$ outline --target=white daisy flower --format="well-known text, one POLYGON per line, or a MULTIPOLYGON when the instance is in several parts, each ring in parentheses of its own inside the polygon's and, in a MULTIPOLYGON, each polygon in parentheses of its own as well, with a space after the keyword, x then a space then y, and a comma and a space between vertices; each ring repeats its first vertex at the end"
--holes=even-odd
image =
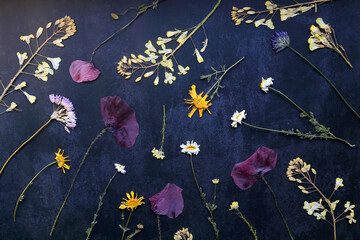
POLYGON ((237 126, 237 124, 241 124, 243 119, 247 119, 246 118, 247 113, 243 110, 240 112, 237 111, 237 109, 233 115, 232 114, 231 120, 233 121, 231 125, 232 127, 236 128, 237 126))
POLYGON ((269 91, 269 87, 273 85, 273 81, 274 79, 270 77, 266 79, 262 78, 262 83, 261 81, 260 87, 263 91, 267 93, 269 91))
POLYGON ((190 141, 192 142, 188 141, 187 140, 186 144, 181 144, 180 147, 182 148, 181 152, 184 153, 186 153, 190 155, 194 154, 197 155, 199 153, 200 149, 199 147, 201 146, 197 144, 197 143, 192 140, 190 141))
POLYGON ((125 166, 117 163, 114 164, 116 170, 120 173, 125 174, 126 173, 125 166))

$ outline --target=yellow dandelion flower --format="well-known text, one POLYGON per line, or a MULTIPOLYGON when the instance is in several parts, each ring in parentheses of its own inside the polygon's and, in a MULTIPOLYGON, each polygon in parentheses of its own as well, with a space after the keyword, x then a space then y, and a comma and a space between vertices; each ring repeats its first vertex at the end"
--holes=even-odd
POLYGON ((139 206, 143 204, 146 204, 141 200, 144 200, 144 197, 142 197, 138 198, 138 194, 137 193, 135 194, 132 190, 129 195, 129 193, 126 193, 126 195, 128 199, 123 198, 124 201, 122 201, 120 206, 118 207, 121 209, 127 209, 132 211, 138 207, 139 206))
POLYGON ((207 110, 211 115, 211 113, 208 108, 213 104, 208 102, 212 101, 211 100, 211 99, 207 101, 206 99, 208 96, 209 95, 204 95, 206 96, 202 97, 203 92, 201 92, 198 96, 197 94, 195 85, 191 85, 191 90, 189 90, 189 95, 193 98, 191 99, 185 99, 185 103, 190 104, 190 106, 189 108, 193 107, 191 111, 188 115, 188 116, 190 119, 197 109, 199 112, 199 116, 201 119, 204 110, 207 110))
POLYGON ((64 154, 64 150, 63 149, 61 153, 61 149, 59 148, 57 153, 55 153, 55 160, 56 160, 58 165, 58 169, 62 168, 63 172, 64 173, 65 173, 65 169, 69 170, 70 168, 71 167, 64 162, 68 162, 71 160, 65 159, 69 157, 68 156, 64 157, 63 154, 64 154))

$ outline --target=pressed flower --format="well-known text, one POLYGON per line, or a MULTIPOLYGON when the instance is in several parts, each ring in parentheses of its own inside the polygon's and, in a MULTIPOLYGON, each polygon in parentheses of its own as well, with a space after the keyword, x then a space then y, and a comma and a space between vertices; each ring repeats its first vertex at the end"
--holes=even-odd
POLYGON ((233 122, 231 124, 232 127, 237 128, 237 124, 241 124, 243 119, 247 119, 246 118, 247 113, 243 110, 240 112, 238 112, 237 109, 233 115, 232 115, 231 119, 233 122))
POLYGON ((18 105, 14 102, 11 102, 10 106, 4 111, 8 112, 13 111, 17 106, 18 105))
POLYGON ((274 150, 264 147, 259 147, 255 153, 246 160, 242 162, 235 164, 231 172, 231 175, 235 183, 240 189, 244 190, 248 189, 254 185, 259 178, 263 177, 266 173, 270 171, 276 166, 277 160, 277 154, 274 150))
POLYGON ((96 69, 92 63, 80 60, 76 60, 74 61, 73 61, 69 68, 69 72, 73 80, 78 83, 87 82, 96 80, 101 72, 97 69, 96 69))
POLYGON ((146 57, 142 55, 138 55, 138 58, 146 62, 149 62, 156 63, 156 60, 159 56, 154 53, 147 50, 147 51, 144 52, 149 56, 147 57, 146 57))
POLYGON ((61 153, 61 149, 59 148, 57 153, 55 153, 55 160, 56 160, 58 165, 58 169, 60 169, 60 167, 63 171, 63 173, 65 173, 65 169, 69 170, 70 168, 70 166, 65 163, 71 161, 68 159, 66 159, 70 156, 63 156, 64 152, 64 151, 63 149, 61 153))
POLYGON ((43 28, 41 27, 39 27, 36 34, 36 38, 39 38, 41 35, 43 31, 43 28))
POLYGON ((36 99, 36 96, 31 95, 28 93, 24 91, 22 91, 23 93, 31 104, 35 103, 36 99))
POLYGON ((76 117, 73 105, 71 101, 67 98, 60 95, 49 94, 49 98, 52 103, 58 107, 52 112, 51 119, 53 119, 59 122, 64 125, 64 129, 69 133, 70 133, 69 129, 74 129, 76 126, 76 117))
POLYGON ((38 78, 40 80, 47 81, 48 80, 47 73, 48 72, 43 72, 41 73, 35 73, 34 76, 38 78))
POLYGON ((21 52, 17 52, 17 56, 19 61, 19 65, 22 66, 25 59, 26 60, 28 57, 26 52, 25 52, 21 54, 19 53, 21 52))
POLYGON ((206 50, 208 43, 208 39, 207 37, 203 43, 203 46, 200 51, 200 52, 204 52, 206 50))
POLYGON ((269 90, 269 87, 273 85, 273 81, 274 79, 270 77, 266 79, 262 78, 262 81, 260 85, 260 87, 266 94, 269 90))
POLYGON ((151 71, 144 74, 145 79, 146 78, 152 76, 154 73, 154 71, 151 71))
POLYGON ((333 202, 331 202, 331 208, 334 212, 336 208, 338 203, 341 201, 337 200, 333 202))
POLYGON ((53 69, 51 69, 49 64, 48 63, 43 61, 42 63, 38 65, 38 69, 35 72, 35 74, 39 74, 44 73, 45 75, 49 74, 53 75, 54 73, 53 69))
POLYGON ((351 213, 345 217, 348 219, 350 220, 347 222, 351 223, 349 224, 356 223, 356 220, 354 218, 354 211, 351 211, 353 212, 349 212, 351 213))
POLYGON ((120 206, 118 207, 121 209, 126 209, 130 211, 132 211, 136 209, 137 207, 142 205, 146 203, 143 202, 144 198, 145 197, 142 197, 138 198, 138 194, 137 193, 135 194, 132 190, 129 195, 129 193, 126 193, 127 199, 125 198, 123 198, 123 201, 122 201, 120 206))
POLYGON ((239 206, 238 202, 235 201, 231 203, 229 211, 233 210, 237 210, 239 207, 239 206))
POLYGON ((193 240, 193 235, 189 232, 188 228, 182 228, 182 229, 177 231, 174 236, 174 240, 193 240))
POLYGON ((178 74, 181 75, 186 75, 190 69, 189 66, 187 66, 184 68, 183 66, 179 65, 178 66, 179 71, 178 74))
POLYGON ((137 224, 137 229, 141 230, 145 228, 144 227, 142 224, 137 224))
POLYGON ((354 203, 353 206, 352 204, 351 206, 349 201, 347 201, 344 206, 345 208, 344 212, 353 211, 351 212, 355 211, 353 210, 355 207, 354 203))
POLYGON ((320 26, 320 28, 324 29, 326 33, 331 33, 331 29, 330 25, 325 23, 321 17, 320 17, 316 19, 316 23, 320 26))
POLYGON ((152 152, 154 157, 158 159, 163 159, 165 156, 163 151, 159 150, 158 150, 155 148, 153 148, 152 152))
POLYGON ((204 62, 204 61, 198 49, 196 47, 195 52, 197 59, 197 61, 200 63, 204 62))
POLYGON ((172 82, 176 80, 176 79, 175 75, 174 77, 172 73, 165 72, 165 78, 164 83, 167 84, 169 83, 170 84, 174 83, 172 82))
POLYGON ((163 44, 161 44, 161 46, 162 50, 160 50, 157 52, 164 55, 169 54, 172 52, 172 49, 166 49, 166 46, 163 44))
POLYGON ((325 208, 324 207, 321 202, 323 201, 320 198, 319 202, 314 202, 308 203, 306 200, 304 203, 303 209, 306 210, 308 215, 313 215, 315 211, 321 211, 325 208))
POLYGON ((216 179, 212 179, 212 183, 215 185, 217 185, 219 183, 219 179, 215 178, 216 179))
POLYGON ((178 36, 177 42, 181 44, 182 43, 184 42, 186 37, 187 37, 188 31, 183 32, 179 37, 178 36))
POLYGON ((118 144, 124 147, 128 148, 134 145, 137 137, 139 133, 139 126, 136 120, 136 115, 134 110, 123 100, 117 96, 109 96, 101 99, 101 114, 106 127, 108 128, 108 130, 112 135, 118 144))
POLYGON ((157 86, 159 82, 159 77, 157 76, 154 81, 154 85, 157 86))
POLYGON ((31 35, 24 36, 20 36, 20 40, 24 41, 28 44, 30 44, 30 40, 35 37, 34 36, 33 34, 29 34, 31 35))
POLYGON ((168 38, 180 33, 182 32, 180 30, 176 30, 174 31, 168 31, 166 34, 168 38))
POLYGON ((60 57, 54 58, 47 57, 47 60, 51 62, 54 69, 57 70, 58 70, 59 66, 60 61, 61 63, 61 59, 60 57))
POLYGON ((273 49, 279 52, 286 48, 290 46, 290 39, 287 33, 288 32, 284 32, 276 31, 274 36, 272 36, 271 40, 273 47, 273 49))
POLYGON ((336 178, 336 181, 335 185, 334 190, 336 190, 340 187, 344 187, 343 180, 342 178, 336 178))
POLYGON ((176 184, 168 183, 161 192, 160 192, 149 198, 151 206, 152 211, 156 214, 159 215, 165 215, 173 219, 177 217, 182 213, 184 206, 184 201, 182 195, 182 189, 177 186, 176 184))
POLYGON ((166 38, 158 37, 157 44, 158 45, 160 46, 170 42, 171 40, 172 42, 172 38, 166 38))
POLYGON ((62 44, 62 39, 60 38, 55 40, 52 42, 52 43, 57 46, 60 47, 64 47, 63 42, 62 44))
POLYGON ((26 87, 26 82, 24 81, 20 83, 21 84, 16 85, 14 89, 16 90, 20 90, 25 87, 26 87))
POLYGON ((125 166, 117 163, 114 164, 114 165, 117 172, 124 174, 126 173, 125 166))
POLYGON ((266 1, 265 3, 266 9, 270 10, 269 13, 272 14, 274 10, 274 9, 278 8, 276 7, 278 6, 270 1, 266 1))
POLYGON ((173 72, 174 71, 173 66, 173 64, 172 59, 168 59, 167 57, 163 56, 163 59, 160 64, 164 67, 168 68, 169 69, 173 72))
POLYGON ((179 146, 183 149, 181 151, 182 153, 186 153, 190 155, 194 154, 197 155, 199 153, 200 149, 200 145, 195 142, 192 139, 191 142, 189 141, 186 142, 186 144, 182 144, 179 146))
POLYGON ((199 117, 201 118, 203 114, 203 111, 206 110, 211 114, 211 113, 208 108, 213 104, 209 102, 212 100, 206 100, 208 96, 209 95, 204 95, 206 96, 202 97, 203 92, 201 92, 198 96, 197 94, 195 85, 191 85, 191 90, 189 90, 189 95, 193 98, 191 99, 185 99, 185 103, 190 104, 189 108, 193 107, 192 108, 191 112, 188 115, 189 118, 193 117, 192 116, 196 111, 197 109, 199 112, 199 117))
POLYGON ((148 50, 153 52, 157 52, 156 48, 154 47, 150 39, 145 45, 145 46, 148 50))

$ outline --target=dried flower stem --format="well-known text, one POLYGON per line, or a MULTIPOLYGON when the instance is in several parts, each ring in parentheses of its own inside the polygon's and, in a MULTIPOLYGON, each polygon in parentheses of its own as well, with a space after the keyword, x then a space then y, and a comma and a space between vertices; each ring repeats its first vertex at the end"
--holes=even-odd
POLYGON ((94 146, 98 139, 100 139, 103 135, 108 129, 106 128, 104 128, 95 138, 90 145, 87 150, 81 162, 73 179, 67 194, 61 206, 55 219, 50 232, 50 235, 51 237, 54 230, 59 217, 66 203, 71 191, 75 181, 80 171, 83 164, 84 164, 85 160, 93 146, 94 146))
POLYGON ((131 217, 133 211, 131 210, 128 217, 125 227, 122 227, 123 232, 121 240, 124 240, 125 235, 126 231, 130 230, 127 228, 131 217))
POLYGON ((14 223, 16 220, 16 215, 18 207, 18 204, 23 200, 25 192, 26 192, 28 188, 32 185, 35 180, 40 174, 41 173, 46 169, 51 166, 57 163, 57 161, 53 161, 55 162, 52 162, 47 165, 36 174, 27 185, 20 195, 16 203, 15 209, 14 210, 13 217, 14 223))
POLYGON ((114 175, 111 177, 107 185, 102 194, 99 198, 98 208, 97 209, 94 215, 93 221, 91 222, 91 226, 86 230, 87 236, 86 240, 89 240, 91 233, 97 222, 96 220, 98 216, 99 210, 100 212, 101 207, 103 204, 103 202, 102 202, 107 192, 107 190, 113 180, 117 174, 117 171, 115 171, 114 175))
POLYGON ((162 137, 161 146, 159 150, 160 151, 164 150, 163 149, 164 142, 165 138, 165 134, 166 122, 166 116, 165 109, 165 105, 163 105, 163 127, 161 131, 162 133, 162 137))
POLYGON ((202 189, 199 185, 196 176, 194 168, 192 159, 192 155, 190 155, 190 160, 193 176, 197 187, 201 198, 203 201, 210 215, 210 216, 208 219, 212 225, 212 227, 213 227, 216 239, 217 240, 219 239, 219 230, 218 230, 212 213, 214 209, 208 206, 210 204, 206 202, 206 198, 204 192, 203 194, 202 189))
POLYGON ((345 104, 358 118, 360 121, 360 116, 351 106, 342 95, 334 85, 319 69, 305 57, 300 53, 290 46, 287 47, 290 49, 304 60, 320 74, 330 85, 335 91, 345 104))
POLYGON ((251 225, 244 215, 241 213, 239 209, 236 209, 236 210, 238 213, 238 215, 240 218, 241 219, 246 223, 254 237, 255 240, 258 240, 257 236, 256 231, 251 225))
POLYGON ((161 235, 161 231, 160 218, 158 214, 157 216, 158 229, 159 235, 159 240, 163 239, 162 238, 161 235))
POLYGON ((213 202, 212 204, 214 205, 215 204, 216 196, 216 185, 218 184, 214 184, 214 189, 213 202))
MULTIPOLYGON (((125 29, 133 23, 139 17, 144 13, 150 8, 151 8, 155 9, 157 6, 159 2, 159 0, 155 0, 151 5, 143 6, 139 8, 138 7, 138 11, 136 15, 133 19, 120 29, 118 30, 107 38, 96 47, 93 51, 91 55, 90 61, 92 63, 95 52, 104 44, 110 40, 116 35, 125 29)), ((127 11, 123 14, 121 15, 125 15, 126 14, 128 10, 125 10, 127 11)), ((134 8, 129 8, 132 9, 134 8)))
POLYGON ((270 191, 274 200, 275 204, 276 207, 283 221, 283 223, 284 223, 288 233, 291 239, 293 240, 293 238, 291 234, 290 230, 284 217, 278 205, 277 199, 275 194, 272 189, 268 183, 265 179, 263 175, 261 178, 266 185, 267 187, 270 191))
POLYGON ((3 165, 0 171, 0 175, 2 174, 5 168, 9 162, 21 148, 25 145, 31 140, 44 128, 54 119, 52 119, 51 118, 43 125, 28 139, 12 153, 12 154, 6 161, 3 165))

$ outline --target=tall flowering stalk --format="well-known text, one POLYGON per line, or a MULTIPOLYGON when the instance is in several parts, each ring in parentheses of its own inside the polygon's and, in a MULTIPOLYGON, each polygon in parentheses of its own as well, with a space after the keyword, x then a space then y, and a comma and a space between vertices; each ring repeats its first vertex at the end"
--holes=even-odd
POLYGON ((216 192, 216 185, 217 185, 219 181, 218 179, 214 179, 213 182, 215 186, 213 201, 212 203, 206 201, 206 195, 202 190, 202 189, 199 184, 195 173, 194 166, 192 159, 193 154, 197 155, 200 151, 200 145, 193 141, 187 141, 187 143, 185 144, 181 144, 180 146, 182 150, 180 151, 189 155, 190 155, 190 162, 193 175, 195 182, 201 198, 205 205, 205 206, 209 213, 210 217, 208 217, 208 221, 209 221, 213 228, 216 240, 220 239, 219 238, 219 230, 216 223, 214 218, 213 213, 217 208, 217 205, 215 204, 216 192))
POLYGON ((55 153, 55 161, 52 162, 47 165, 38 172, 31 180, 27 185, 20 195, 16 203, 15 209, 14 210, 13 217, 14 223, 16 220, 16 215, 19 203, 23 201, 24 199, 25 193, 27 190, 33 183, 42 172, 51 166, 57 163, 58 167, 58 169, 61 169, 65 175, 65 169, 68 170, 70 169, 70 166, 65 163, 68 162, 69 162, 68 156, 65 157, 63 154, 64 154, 64 150, 63 149, 61 153, 61 149, 59 148, 57 153, 55 153))
POLYGON ((59 95, 50 94, 49 97, 50 100, 56 108, 54 108, 53 112, 51 115, 49 120, 43 125, 29 138, 19 147, 17 148, 5 162, 2 167, 0 171, 0 175, 2 174, 5 168, 10 161, 17 153, 19 151, 43 129, 54 120, 58 122, 63 125, 65 130, 69 133, 70 133, 70 129, 74 129, 76 126, 76 117, 73 105, 71 101, 67 98, 59 95))
MULTIPOLYGON (((93 81, 97 79, 101 72, 94 66, 93 62, 95 53, 99 48, 128 27, 136 20, 150 9, 156 9, 159 2, 159 0, 155 0, 152 4, 148 5, 141 5, 137 8, 130 8, 120 15, 125 15, 129 10, 133 9, 137 9, 137 13, 135 17, 125 25, 121 28, 112 34, 103 41, 98 45, 94 49, 91 54, 90 61, 86 61, 78 60, 73 61, 69 69, 69 72, 73 80, 78 83, 93 81)), ((116 20, 120 17, 116 14, 112 13, 111 16, 116 20)))
POLYGON ((3 90, 0 96, 0 106, 6 107, 6 111, 0 112, 0 114, 17 110, 17 104, 13 101, 9 106, 4 100, 4 98, 13 92, 18 91, 22 92, 32 105, 36 100, 36 97, 23 90, 28 84, 24 81, 19 84, 15 85, 15 81, 23 74, 31 75, 42 81, 48 81, 48 75, 54 75, 54 70, 58 69, 61 60, 59 57, 53 58, 42 55, 40 52, 45 46, 53 45, 64 48, 63 41, 75 34, 76 30, 76 26, 74 20, 68 16, 63 17, 63 18, 56 20, 53 25, 51 21, 46 25, 44 34, 43 35, 44 28, 39 27, 35 35, 31 34, 26 36, 21 36, 19 40, 25 41, 29 48, 29 56, 27 52, 21 53, 17 51, 17 56, 19 60, 19 69, 15 75, 10 80, 6 87, 0 79, 0 82, 3 90), (37 68, 33 73, 24 71, 31 66, 36 66, 37 68), (35 39, 36 45, 34 49, 32 48, 31 39, 35 39), (45 35, 46 39, 40 44, 40 37, 45 35), (53 26, 51 35, 47 31, 53 26), (53 69, 49 66, 48 62, 52 65, 53 69), (42 60, 38 60, 39 57, 42 60))
POLYGON ((229 211, 235 210, 240 219, 247 225, 254 238, 254 240, 258 240, 257 234, 255 229, 254 229, 250 223, 242 213, 239 209, 239 205, 237 201, 235 201, 231 203, 229 211))
POLYGON ((329 197, 326 197, 324 193, 317 187, 316 182, 317 171, 308 164, 301 159, 297 158, 289 162, 286 174, 290 181, 296 182, 299 184, 298 188, 305 194, 310 194, 315 192, 320 195, 319 201, 314 202, 310 202, 305 201, 304 204, 303 209, 307 211, 308 215, 313 215, 318 220, 323 220, 330 224, 333 228, 333 239, 336 240, 337 238, 336 225, 339 221, 347 219, 350 224, 357 222, 354 218, 354 211, 355 205, 351 205, 349 201, 345 203, 343 212, 337 216, 335 216, 335 212, 337 205, 340 201, 338 200, 333 201, 331 199, 336 191, 341 187, 344 187, 343 180, 342 178, 336 178, 335 185, 333 191, 329 197), (326 219, 329 214, 330 216, 330 220, 326 219), (348 214, 345 217, 344 214, 348 214))
POLYGON ((261 26, 262 25, 266 26, 271 29, 275 28, 272 21, 273 16, 280 10, 280 17, 282 22, 290 18, 294 17, 310 10, 314 8, 316 13, 318 6, 325 3, 331 2, 334 0, 317 0, 299 3, 295 1, 297 3, 290 5, 277 5, 274 1, 270 0, 265 2, 266 10, 257 10, 251 7, 245 7, 241 8, 233 7, 231 13, 231 17, 235 24, 236 25, 240 25, 244 20, 246 24, 254 23, 255 27, 261 26), (266 17, 259 19, 257 18, 262 15, 266 17))
POLYGON ((339 141, 344 143, 353 148, 355 145, 349 143, 348 141, 338 137, 329 130, 331 129, 319 123, 312 112, 307 112, 304 110, 286 95, 282 92, 272 87, 274 78, 270 78, 264 79, 263 77, 261 82, 260 87, 263 91, 267 93, 271 90, 279 94, 292 104, 295 107, 300 111, 300 118, 307 118, 310 124, 314 126, 315 133, 309 132, 305 133, 300 131, 299 129, 293 130, 294 129, 288 130, 278 130, 256 126, 246 122, 244 120, 247 114, 246 115, 245 109, 241 112, 236 111, 231 118, 232 122, 231 126, 235 128, 237 127, 237 124, 242 124, 256 129, 269 131, 278 133, 282 133, 287 135, 296 136, 302 139, 307 139, 311 140, 313 139, 332 140, 339 141))
POLYGON ((162 135, 162 139, 161 144, 159 150, 154 147, 152 151, 153 157, 157 158, 158 159, 164 159, 165 157, 165 153, 163 151, 163 147, 165 139, 165 134, 166 122, 166 118, 165 105, 163 105, 163 126, 161 131, 162 135))
POLYGON ((195 26, 185 30, 180 30, 176 29, 173 31, 168 31, 166 34, 166 38, 158 37, 157 44, 162 49, 156 49, 150 40, 145 44, 146 50, 144 51, 147 56, 131 54, 129 58, 125 56, 119 61, 117 69, 119 74, 127 79, 131 78, 134 73, 138 71, 143 72, 135 80, 135 82, 140 82, 143 78, 147 78, 157 73, 154 82, 155 86, 159 84, 159 70, 160 66, 164 67, 165 75, 164 84, 172 84, 176 79, 172 72, 174 72, 174 66, 173 59, 178 67, 178 75, 185 75, 190 68, 180 65, 177 61, 174 55, 190 38, 194 46, 194 53, 199 63, 202 63, 204 60, 200 53, 204 51, 208 44, 208 39, 205 32, 204 23, 208 20, 218 7, 221 1, 219 0, 214 7, 210 12, 200 23, 195 26), (192 38, 196 31, 201 28, 203 29, 205 36, 202 49, 199 51, 192 38), (166 44, 177 41, 177 46, 173 49, 167 47, 166 44))
POLYGON ((359 120, 360 120, 360 116, 346 100, 343 96, 335 86, 319 69, 304 56, 296 50, 290 46, 290 38, 287 33, 288 32, 282 32, 277 31, 275 34, 271 39, 272 44, 273 48, 276 52, 279 52, 287 48, 288 48, 304 60, 314 69, 326 80, 335 91, 348 108, 356 115, 359 120))

